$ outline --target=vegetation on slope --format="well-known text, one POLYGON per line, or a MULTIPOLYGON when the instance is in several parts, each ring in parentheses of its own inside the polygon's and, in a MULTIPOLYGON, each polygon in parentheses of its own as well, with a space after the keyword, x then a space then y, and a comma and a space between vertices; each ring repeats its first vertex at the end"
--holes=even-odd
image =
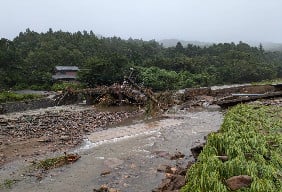
POLYGON ((116 82, 122 83, 124 76, 130 74, 130 68, 133 67, 139 75, 136 81, 157 90, 177 89, 191 87, 208 86, 218 84, 225 84, 253 82, 282 77, 282 52, 266 52, 262 46, 258 47, 252 47, 245 43, 241 42, 237 44, 233 43, 216 44, 205 47, 201 47, 191 44, 183 45, 179 42, 175 47, 166 48, 154 40, 148 41, 133 39, 123 40, 117 37, 105 38, 97 37, 92 31, 88 32, 87 31, 72 33, 60 31, 54 31, 51 29, 45 33, 38 33, 28 29, 24 32, 21 32, 16 38, 11 41, 4 38, 0 39, 0 90, 10 88, 25 89, 23 88, 49 89, 52 85, 52 74, 55 66, 60 65, 75 65, 82 69, 80 72, 80 81, 91 87, 98 85, 105 85, 112 84, 116 82))
POLYGON ((230 110, 225 117, 224 121, 219 132, 210 134, 206 144, 196 163, 191 168, 187 173, 187 184, 180 190, 183 192, 194 191, 192 192, 203 191, 214 191, 223 192, 231 190, 225 184, 225 180, 233 176, 242 175, 248 175, 252 177, 252 183, 250 187, 237 190, 237 191, 260 192, 282 192, 282 109, 277 107, 270 107, 250 105, 238 105, 230 110), (229 160, 224 162, 217 157, 225 154, 229 160))

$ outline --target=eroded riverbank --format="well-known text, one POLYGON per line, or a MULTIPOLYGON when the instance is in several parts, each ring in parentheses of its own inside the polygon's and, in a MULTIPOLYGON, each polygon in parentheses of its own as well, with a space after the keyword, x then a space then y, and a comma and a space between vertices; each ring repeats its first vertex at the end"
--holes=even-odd
MULTIPOLYGON (((125 125, 112 126, 105 130, 100 130, 88 135, 85 144, 70 152, 77 152, 81 155, 81 159, 74 164, 52 170, 41 181, 32 175, 22 174, 18 175, 19 181, 12 185, 12 189, 4 189, 7 191, 92 191, 104 185, 123 191, 151 191, 158 186, 165 174, 157 171, 160 165, 181 165, 185 166, 191 158, 190 148, 203 140, 205 135, 219 128, 222 120, 222 116, 221 111, 202 109, 197 111, 175 110, 159 119, 134 121, 125 125), (171 160, 170 157, 178 152, 182 152, 185 156, 183 159, 171 160)), ((7 170, 9 170, 9 164, 7 167, 1 170, 1 175, 7 170)))

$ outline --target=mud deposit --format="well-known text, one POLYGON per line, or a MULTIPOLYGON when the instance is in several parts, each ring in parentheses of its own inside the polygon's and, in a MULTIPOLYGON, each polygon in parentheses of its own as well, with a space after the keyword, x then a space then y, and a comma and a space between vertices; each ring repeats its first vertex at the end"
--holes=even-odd
POLYGON ((157 187, 165 176, 163 172, 158 171, 162 165, 177 166, 186 166, 188 161, 192 159, 190 148, 202 142, 206 134, 218 130, 222 121, 222 114, 218 110, 204 109, 200 109, 196 111, 174 110, 157 119, 141 120, 135 120, 115 127, 111 126, 106 129, 97 131, 88 135, 84 142, 80 147, 68 152, 75 152, 82 156, 76 163, 49 171, 43 178, 39 180, 33 175, 25 174, 29 163, 15 162, 8 164, 1 168, 0 172, 1 176, 9 177, 17 181, 8 189, 2 189, 2 191, 11 191, 18 192, 27 191, 31 192, 46 191, 54 192, 69 191, 92 191, 99 188, 103 185, 125 192, 146 192, 151 191, 157 187), (177 159, 172 157, 180 152, 185 155, 184 158, 177 159))

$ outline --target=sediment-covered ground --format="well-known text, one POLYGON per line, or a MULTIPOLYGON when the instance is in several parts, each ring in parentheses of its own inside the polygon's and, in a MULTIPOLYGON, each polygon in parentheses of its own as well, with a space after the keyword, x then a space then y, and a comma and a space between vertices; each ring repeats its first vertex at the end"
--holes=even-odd
MULTIPOLYGON (((36 110, 19 113, 13 113, 0 116, 0 161, 1 167, 0 190, 7 191, 89 191, 98 190, 102 185, 106 189, 112 188, 122 191, 159 191, 178 191, 181 186, 179 182, 183 185, 184 177, 183 170, 192 159, 190 147, 202 143, 204 136, 220 128, 222 113, 212 106, 197 111, 180 110, 176 107, 169 110, 169 114, 165 114, 161 118, 148 121, 138 120, 119 126, 108 126, 128 119, 133 119, 143 113, 135 109, 103 110, 92 107, 83 107, 75 105, 36 110), (77 163, 45 173, 29 173, 26 169, 34 160, 41 159, 58 154, 62 155, 64 151, 78 153, 82 156, 77 163), (164 182, 156 189, 164 178, 164 182), (8 187, 3 187, 3 183, 8 187)), ((255 101, 256 104, 281 106, 281 97, 270 100, 255 101)))
MULTIPOLYGON (((22 114, 9 114, 1 119, 5 132, 8 136, 3 147, 9 147, 12 155, 5 160, 5 164, 1 166, 1 183, 4 191, 89 191, 98 190, 103 186, 125 192, 130 191, 160 191, 164 189, 171 189, 175 190, 184 184, 184 175, 176 176, 184 171, 178 171, 180 167, 186 167, 187 163, 192 160, 190 148, 197 143, 201 143, 205 135, 219 128, 222 115, 218 109, 209 111, 202 109, 192 111, 173 109, 159 118, 139 119, 132 121, 140 113, 135 111, 129 112, 100 112, 96 109, 75 107, 71 106, 66 110, 53 108, 52 110, 22 114), (39 170, 28 170, 33 163, 51 156, 62 155, 64 151, 72 153, 77 153, 82 157, 72 165, 65 166, 52 170, 45 171, 39 170), (177 178, 171 188, 163 185, 156 189, 167 174, 177 178), (126 118, 132 120, 118 126, 106 126, 102 128, 97 128, 107 122, 121 121, 126 118), (22 127, 34 129, 35 134, 24 134, 23 128, 17 131, 13 126, 17 121, 22 127), (72 150, 67 150, 75 145, 83 139, 82 143, 72 150), (76 127, 80 125, 80 129, 70 132, 71 126, 76 127), (12 144, 19 144, 13 151, 12 144), (33 141, 28 145, 22 145, 27 141, 33 141), (41 125, 46 125, 46 130, 41 125), (40 131, 43 133, 35 133, 40 131)), ((5 149, 3 148, 6 157, 8 156, 5 149)))
POLYGON ((12 113, 0 116, 0 165, 15 160, 45 154, 49 152, 62 151, 67 150, 76 146, 82 142, 85 135, 96 130, 96 129, 105 127, 105 126, 120 122, 128 118, 137 116, 143 112, 132 109, 130 111, 121 108, 119 111, 100 111, 93 107, 84 107, 77 105, 72 106, 53 107, 45 109, 21 112, 22 113, 12 113))

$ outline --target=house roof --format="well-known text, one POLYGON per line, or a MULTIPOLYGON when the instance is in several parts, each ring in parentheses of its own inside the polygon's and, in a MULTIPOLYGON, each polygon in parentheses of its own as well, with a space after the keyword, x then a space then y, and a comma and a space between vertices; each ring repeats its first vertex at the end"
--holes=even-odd
POLYGON ((53 74, 52 79, 56 80, 65 79, 76 79, 77 78, 76 75, 67 75, 62 74, 58 75, 54 75, 53 74))
POLYGON ((77 71, 80 69, 76 66, 56 66, 55 69, 59 71, 77 71))

